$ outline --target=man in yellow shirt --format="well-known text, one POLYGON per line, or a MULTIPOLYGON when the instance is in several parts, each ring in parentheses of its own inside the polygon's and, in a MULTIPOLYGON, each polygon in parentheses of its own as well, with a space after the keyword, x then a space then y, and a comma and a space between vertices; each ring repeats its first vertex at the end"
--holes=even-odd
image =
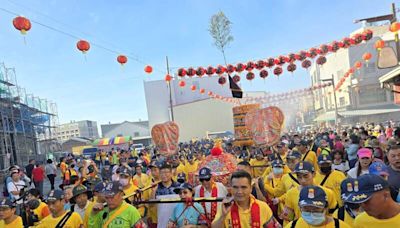
POLYGON ((78 213, 70 211, 66 211, 64 208, 64 195, 63 191, 56 189, 58 190, 51 190, 47 198, 47 203, 50 210, 51 214, 43 219, 36 227, 39 228, 53 228, 59 225, 60 227, 77 228, 82 228, 83 224, 82 220, 78 213))
POLYGON ((198 162, 194 161, 193 155, 192 154, 188 154, 187 157, 187 162, 185 166, 184 171, 187 177, 189 183, 193 183, 194 181, 194 176, 196 175, 198 168, 198 162))
MULTIPOLYGON (((284 220, 288 221, 292 221, 299 218, 301 214, 300 208, 298 203, 301 189, 307 186, 315 186, 314 182, 315 172, 313 165, 311 163, 302 161, 296 165, 295 170, 300 186, 291 189, 287 192, 285 200, 285 205, 281 216, 284 220)), ((329 189, 321 187, 325 192, 327 196, 328 206, 329 210, 334 210, 337 206, 337 201, 335 197, 333 192, 329 189)))
POLYGON ((40 221, 44 218, 48 216, 50 213, 49 209, 46 203, 42 202, 40 199, 40 191, 37 189, 30 189, 26 199, 27 199, 28 203, 27 203, 31 211, 34 215, 28 218, 28 224, 32 224, 32 225, 36 222, 40 221), (36 219, 30 219, 34 217, 38 218, 36 219), (36 220, 37 221, 32 221, 32 220, 36 220))
MULTIPOLYGON (((296 165, 300 162, 301 158, 302 155, 297 151, 291 151, 287 154, 286 158, 286 162, 287 166, 283 166, 289 168, 290 172, 283 175, 281 179, 281 182, 276 186, 274 190, 274 194, 276 197, 280 197, 286 193, 289 190, 294 187, 295 187, 299 186, 299 182, 298 182, 296 174, 293 172, 295 169, 296 165)), ((283 202, 283 199, 280 199, 281 202, 283 202)), ((266 179, 268 178, 267 176, 266 179)))
POLYGON ((330 216, 328 212, 328 204, 326 192, 322 188, 318 186, 306 186, 301 189, 298 204, 300 208, 301 212, 301 217, 293 221, 284 227, 288 228, 292 228, 299 227, 297 228, 309 227, 314 228, 312 227, 343 228, 349 228, 351 227, 344 222, 330 216))
POLYGON ((279 223, 274 218, 271 210, 267 204, 254 198, 251 194, 251 188, 252 177, 248 172, 241 170, 239 171, 235 171, 231 176, 230 183, 232 187, 232 194, 233 198, 225 198, 221 206, 218 210, 217 214, 211 225, 212 228, 225 228, 232 227, 232 225, 236 225, 235 227, 251 227, 281 227, 279 223))
POLYGON ((298 150, 302 155, 302 161, 307 161, 311 163, 314 167, 314 170, 318 170, 318 160, 315 152, 309 150, 308 146, 308 142, 305 140, 301 140, 298 146, 297 145, 298 150))
POLYGON ((314 179, 315 183, 319 185, 327 188, 332 190, 334 192, 335 196, 335 197, 338 201, 339 206, 343 205, 341 198, 341 191, 340 186, 342 182, 347 177, 341 171, 333 170, 332 167, 332 159, 330 155, 321 154, 318 158, 318 162, 319 168, 314 179))
POLYGON ((94 203, 88 200, 93 197, 92 196, 92 192, 87 189, 84 185, 79 185, 75 187, 74 187, 72 193, 73 191, 73 196, 70 200, 71 206, 71 210, 78 213, 83 221, 84 227, 88 227, 88 223, 89 217, 93 207, 94 203))
POLYGON ((256 158, 251 159, 250 161, 250 165, 253 166, 265 166, 263 167, 252 167, 252 171, 254 172, 250 173, 255 177, 261 177, 266 169, 267 164, 268 166, 268 162, 265 158, 264 160, 263 154, 261 150, 257 150, 255 154, 256 158))
MULTIPOLYGON (((360 208, 360 204, 356 204, 352 203, 344 202, 344 206, 340 207, 333 213, 333 217, 343 221, 347 224, 352 227, 354 226, 354 220, 356 216, 362 212, 362 209, 360 208)), ((354 190, 354 183, 356 179, 350 178, 346 178, 348 179, 343 180, 340 187, 341 189, 341 197, 344 198, 348 198, 349 194, 353 192, 354 190)))
POLYGON ((9 199, 1 199, 0 202, 0 227, 11 228, 22 228, 23 226, 22 218, 14 213, 16 213, 16 204, 14 203, 9 199))
POLYGON ((400 205, 393 200, 390 193, 390 188, 388 182, 378 175, 368 174, 364 174, 356 179, 354 183, 354 191, 342 200, 346 202, 360 204, 364 211, 355 218, 354 223, 354 228, 373 228, 400 227, 400 205))

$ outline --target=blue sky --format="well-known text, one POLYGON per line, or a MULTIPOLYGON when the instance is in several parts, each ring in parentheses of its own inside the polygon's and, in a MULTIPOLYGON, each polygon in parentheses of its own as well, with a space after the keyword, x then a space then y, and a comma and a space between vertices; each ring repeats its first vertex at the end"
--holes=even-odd
MULTIPOLYGON (((261 59, 300 50, 342 38, 362 25, 353 23, 354 19, 391 13, 391 1, 383 0, 354 1, 344 0, 333 1, 311 0, 226 1, 210 0, 196 1, 148 0, 144 1, 122 0, 118 1, 88 0, 51 1, 47 0, 1 0, 0 7, 98 44, 140 59, 141 63, 129 60, 123 70, 116 62, 116 55, 93 46, 85 58, 76 49, 76 40, 33 23, 31 31, 27 33, 25 46, 22 36, 12 26, 13 15, 0 11, 0 62, 4 62, 7 66, 16 68, 19 85, 38 96, 57 102, 60 123, 76 120, 89 119, 103 123, 130 120, 147 119, 147 115, 143 84, 144 80, 163 79, 165 72, 165 55, 169 56, 171 67, 216 65, 224 62, 207 31, 210 17, 221 9, 232 22, 232 33, 234 40, 226 52, 228 61, 232 63, 261 59), (152 75, 144 74, 144 62, 156 68, 152 75)), ((269 77, 265 83, 259 78, 251 83, 242 82, 243 89, 247 91, 262 90, 273 92, 282 92, 307 87, 310 83, 308 74, 298 66, 298 70, 293 75, 286 73, 279 78, 269 77)))

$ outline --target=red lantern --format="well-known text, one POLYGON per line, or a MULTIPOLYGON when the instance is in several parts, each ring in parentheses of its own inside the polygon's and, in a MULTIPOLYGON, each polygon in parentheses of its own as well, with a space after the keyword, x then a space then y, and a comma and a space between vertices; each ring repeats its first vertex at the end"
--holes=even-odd
POLYGON ((275 59, 273 58, 268 58, 266 62, 265 61, 265 66, 270 68, 275 65, 275 59))
POLYGON ((290 53, 287 57, 287 58, 289 61, 290 62, 294 62, 296 59, 296 54, 292 53, 290 53))
POLYGON ((207 67, 206 73, 208 76, 212 76, 216 71, 216 69, 211 66, 207 67))
POLYGON ((213 94, 210 90, 208 93, 208 96, 212 96, 213 94))
POLYGON ((302 63, 302 67, 306 69, 308 69, 311 65, 311 61, 306 59, 306 61, 305 59, 302 63))
POLYGON ((322 65, 326 63, 326 57, 325 56, 322 56, 318 57, 316 61, 318 65, 322 65))
POLYGON ((187 74, 189 77, 193 77, 196 73, 195 69, 191 67, 190 66, 187 70, 187 74))
POLYGON ((276 76, 277 76, 281 75, 283 71, 281 67, 279 67, 279 66, 275 68, 273 72, 276 76))
POLYGON ((368 29, 364 31, 363 34, 364 36, 363 37, 365 41, 366 41, 370 40, 373 36, 373 31, 368 29))
POLYGON ((236 72, 240 73, 241 72, 245 69, 245 68, 244 64, 240 63, 239 62, 236 66, 236 72))
POLYGON ((252 72, 248 72, 246 76, 246 79, 251 81, 252 80, 255 78, 255 74, 252 72))
POLYGON ((292 63, 287 66, 287 71, 291 72, 292 74, 296 69, 297 68, 296 64, 292 63))
POLYGON ((220 75, 226 72, 226 68, 220 65, 219 64, 216 70, 216 72, 219 76, 220 75))
POLYGON ((185 69, 184 68, 180 68, 179 70, 178 68, 178 75, 179 77, 183 77, 187 75, 187 73, 185 69))
POLYGON ((355 44, 360 44, 363 40, 363 35, 361 34, 355 34, 353 37, 354 42, 355 40, 355 44))
POLYGON ((122 65, 125 65, 123 64, 127 63, 128 60, 126 56, 122 55, 120 55, 117 57, 117 61, 122 65))
POLYGON ((382 40, 378 40, 374 43, 376 44, 374 45, 377 50, 379 51, 385 46, 385 42, 382 40))
POLYGON ((253 70, 255 66, 254 62, 250 61, 246 64, 246 70, 248 71, 252 71, 253 70))
POLYGON ((18 30, 22 33, 21 34, 25 35, 27 31, 29 31, 31 28, 31 24, 30 20, 24 17, 20 16, 19 16, 13 19, 13 26, 18 30))
POLYGON ((200 94, 204 94, 205 92, 205 90, 206 89, 202 88, 199 90, 200 94))
POLYGON ((360 61, 356 61, 354 65, 355 68, 360 69, 362 67, 362 63, 360 61))
POLYGON ((390 27, 390 31, 396 33, 400 30, 400 22, 393 22, 390 27))
POLYGON ((302 61, 306 59, 307 57, 307 52, 303 51, 300 51, 298 55, 296 55, 296 59, 300 61, 302 61))
POLYGON ((226 82, 226 78, 222 76, 220 78, 219 76, 218 82, 220 85, 224 85, 226 82))
POLYGON ((235 83, 238 83, 240 80, 241 79, 239 75, 234 75, 233 78, 232 78, 235 83))
POLYGON ((205 73, 205 69, 202 67, 198 67, 196 71, 196 75, 199 77, 202 77, 205 73))
POLYGON ((260 61, 257 61, 256 65, 256 69, 259 70, 263 69, 265 66, 265 62, 262 60, 258 60, 260 61))
POLYGON ((193 85, 190 87, 191 89, 193 93, 196 89, 196 87, 197 86, 193 85))
POLYGON ((366 54, 365 52, 362 58, 368 63, 368 61, 372 58, 372 54, 368 52, 366 54))
POLYGON ((265 78, 269 77, 268 76, 268 71, 267 70, 263 70, 261 71, 260 72, 260 77, 265 80, 265 78))
POLYGON ((185 87, 186 84, 185 81, 181 80, 180 82, 179 80, 179 85, 181 88, 185 87))
POLYGON ((232 73, 236 71, 236 70, 235 66, 234 66, 230 64, 228 65, 227 66, 227 71, 228 73, 232 73))
POLYGON ((313 58, 317 56, 317 49, 315 48, 311 48, 308 53, 308 57, 313 58))
POLYGON ((332 46, 331 50, 332 52, 336 52, 340 47, 338 42, 337 41, 333 41, 331 44, 331 48, 332 46))
POLYGON ((320 46, 319 51, 320 49, 320 54, 324 55, 328 53, 329 51, 328 45, 324 44, 320 46))
POLYGON ((77 49, 81 51, 84 55, 90 48, 90 46, 89 42, 88 42, 84 40, 81 40, 77 42, 77 49))
POLYGON ((172 79, 172 78, 168 73, 165 77, 165 81, 169 83, 172 79))
POLYGON ((343 47, 344 48, 349 48, 347 47, 351 46, 351 42, 350 38, 346 37, 342 39, 343 47))
POLYGON ((148 65, 146 65, 144 69, 145 72, 149 74, 151 74, 153 70, 152 66, 148 65))
POLYGON ((355 69, 351 68, 348 70, 349 74, 353 74, 354 72, 354 70, 355 69))

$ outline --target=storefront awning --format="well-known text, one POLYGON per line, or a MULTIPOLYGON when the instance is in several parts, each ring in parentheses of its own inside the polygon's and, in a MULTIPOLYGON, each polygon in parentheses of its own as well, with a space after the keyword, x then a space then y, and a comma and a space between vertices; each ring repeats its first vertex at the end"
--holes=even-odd
POLYGON ((389 83, 393 81, 395 77, 399 76, 400 74, 400 67, 397 67, 391 71, 380 77, 379 78, 379 83, 380 81, 382 88, 384 83, 389 83))
MULTIPOLYGON (((356 110, 340 111, 338 112, 338 116, 339 118, 344 117, 349 117, 364 116, 382 114, 396 112, 400 111, 400 106, 398 107, 389 108, 377 109, 366 109, 356 110)), ((334 121, 335 119, 335 113, 334 111, 330 111, 319 115, 316 119, 315 117, 314 121, 319 122, 334 121)))
POLYGON ((104 138, 94 140, 93 145, 96 146, 102 146, 113 145, 117 145, 127 143, 133 138, 130 136, 124 136, 122 137, 104 138))

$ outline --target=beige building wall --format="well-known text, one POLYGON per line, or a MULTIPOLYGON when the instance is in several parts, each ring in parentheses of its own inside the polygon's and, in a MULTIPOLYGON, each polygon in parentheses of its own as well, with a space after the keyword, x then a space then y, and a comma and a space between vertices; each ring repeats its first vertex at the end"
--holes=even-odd
POLYGON ((225 102, 218 100, 208 99, 198 101, 180 105, 174 107, 174 113, 175 121, 178 125, 180 130, 180 134, 179 141, 188 141, 194 138, 201 138, 205 137, 207 132, 214 132, 229 131, 233 133, 233 111, 232 113, 233 104, 225 102))

